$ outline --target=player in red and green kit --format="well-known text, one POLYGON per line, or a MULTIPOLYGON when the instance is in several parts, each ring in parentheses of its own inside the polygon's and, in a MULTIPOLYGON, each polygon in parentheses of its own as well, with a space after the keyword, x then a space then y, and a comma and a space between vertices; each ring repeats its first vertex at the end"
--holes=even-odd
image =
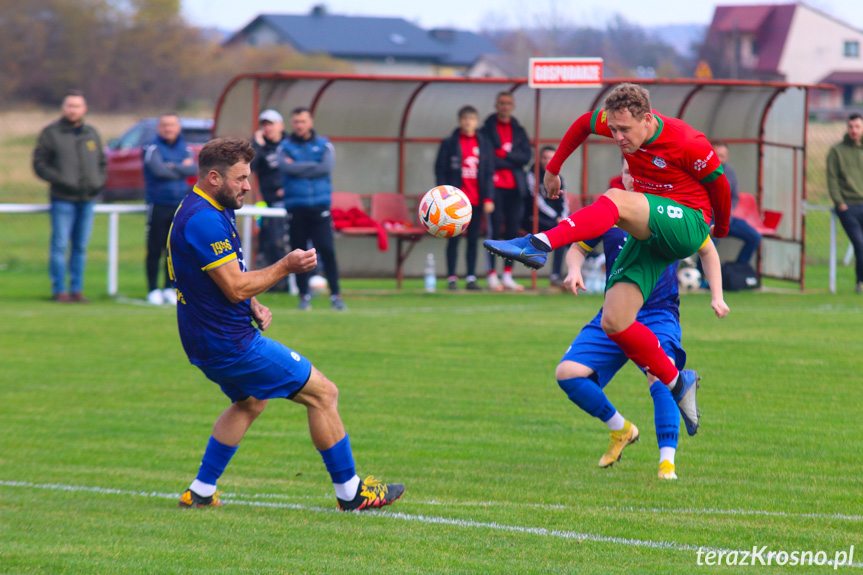
POLYGON ((606 289, 602 328, 633 362, 659 379, 671 390, 691 435, 697 430, 699 414, 696 402, 697 374, 690 370, 679 371, 663 352, 655 334, 635 319, 665 267, 693 254, 708 241, 711 216, 715 219, 714 236, 727 236, 730 216, 730 190, 719 160, 705 136, 681 120, 661 115, 651 109, 648 91, 640 85, 620 84, 608 95, 603 108, 583 115, 571 126, 547 168, 544 183, 550 198, 558 197, 560 188, 559 171, 564 161, 591 133, 613 138, 625 155, 633 179, 635 192, 611 188, 593 204, 580 210, 549 231, 508 241, 487 240, 484 245, 491 252, 520 262, 535 269, 543 266, 550 251, 559 247, 596 237, 616 225, 631 235, 610 273, 606 289))

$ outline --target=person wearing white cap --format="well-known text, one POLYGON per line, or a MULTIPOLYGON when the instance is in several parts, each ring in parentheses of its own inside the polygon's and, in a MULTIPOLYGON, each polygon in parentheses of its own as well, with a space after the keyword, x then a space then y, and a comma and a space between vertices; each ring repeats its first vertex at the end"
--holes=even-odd
MULTIPOLYGON (((278 146, 287 136, 284 130, 283 116, 276 110, 266 109, 259 114, 259 128, 254 134, 252 141, 256 154, 251 164, 251 169, 257 176, 260 191, 268 207, 284 207, 284 193, 278 163, 278 146)), ((287 252, 286 238, 287 232, 287 220, 283 218, 269 217, 262 219, 259 241, 263 253, 268 265, 280 260, 287 252)), ((287 281, 283 279, 271 289, 279 291, 287 291, 287 281)))

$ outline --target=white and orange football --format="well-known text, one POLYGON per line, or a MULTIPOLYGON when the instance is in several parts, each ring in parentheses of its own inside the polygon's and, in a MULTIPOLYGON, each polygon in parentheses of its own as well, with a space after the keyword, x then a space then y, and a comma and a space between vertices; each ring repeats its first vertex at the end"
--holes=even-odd
POLYGON ((472 209, 469 199, 463 191, 455 187, 447 185, 442 185, 433 188, 424 195, 419 204, 419 219, 423 227, 432 235, 439 238, 448 238, 456 236, 462 233, 470 223, 472 215, 472 209))

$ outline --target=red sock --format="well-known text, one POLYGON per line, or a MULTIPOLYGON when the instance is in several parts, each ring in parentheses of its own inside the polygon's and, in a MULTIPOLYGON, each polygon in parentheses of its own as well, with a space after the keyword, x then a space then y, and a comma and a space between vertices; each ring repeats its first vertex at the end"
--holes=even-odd
POLYGON ((648 371, 661 380, 664 384, 668 385, 678 376, 678 370, 661 347, 657 338, 653 332, 644 325, 636 321, 626 329, 616 334, 609 334, 609 338, 621 348, 625 355, 640 367, 648 371))
POLYGON ((554 228, 544 233, 550 241, 552 250, 579 241, 593 239, 607 231, 619 220, 619 214, 616 204, 605 196, 601 196, 596 202, 579 210, 564 220, 554 228))

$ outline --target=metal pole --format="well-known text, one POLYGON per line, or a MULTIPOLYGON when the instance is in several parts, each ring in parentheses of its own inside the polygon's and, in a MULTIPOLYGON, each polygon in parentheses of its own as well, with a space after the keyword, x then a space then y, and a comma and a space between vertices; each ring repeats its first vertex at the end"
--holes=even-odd
POLYGON ((836 231, 836 215, 834 210, 830 210, 830 228, 829 251, 829 289, 830 293, 835 294, 836 290, 837 260, 836 231))
POLYGON ((244 217, 243 225, 242 242, 244 249, 244 253, 249 255, 250 259, 245 262, 245 266, 247 270, 252 270, 254 267, 252 257, 254 252, 251 250, 252 246, 253 230, 254 216, 248 215, 244 217))
POLYGON ((119 212, 111 212, 109 216, 108 241, 108 276, 107 291, 109 296, 116 296, 118 289, 118 270, 119 212))
MULTIPOLYGON (((535 146, 534 181, 535 181, 533 203, 533 219, 532 234, 538 233, 538 201, 541 183, 539 176, 541 168, 540 165, 541 152, 540 139, 541 132, 540 125, 541 118, 540 109, 541 89, 535 89, 535 98, 534 129, 535 146)), ((531 274, 531 290, 537 290, 537 270, 533 270, 531 274)))

